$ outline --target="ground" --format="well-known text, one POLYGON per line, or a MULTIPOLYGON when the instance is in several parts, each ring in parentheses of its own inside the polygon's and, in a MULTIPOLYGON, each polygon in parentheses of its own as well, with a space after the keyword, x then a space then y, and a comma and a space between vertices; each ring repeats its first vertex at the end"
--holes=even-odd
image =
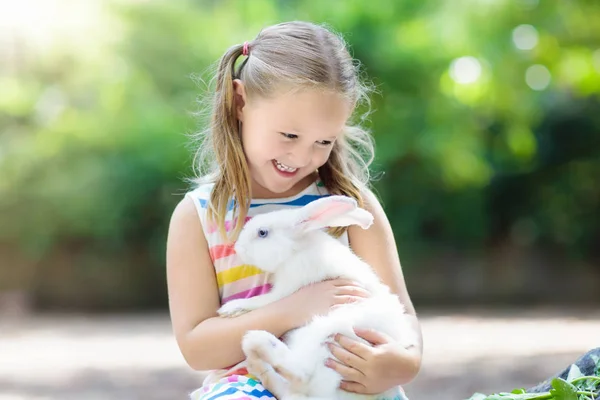
MULTIPOLYGON (((202 373, 189 370, 178 350, 166 314, 93 316, 48 314, 19 318, 3 316, 0 320, 0 400, 142 399, 147 400, 186 399, 186 394, 200 384, 202 373)), ((565 309, 561 311, 549 309, 496 311, 471 309, 459 311, 420 310, 420 317, 424 334, 425 348, 423 368, 416 380, 405 387, 411 400, 428 400, 437 399, 462 400, 477 392, 509 391, 518 387, 529 387, 561 370, 587 350, 600 346, 600 310, 565 309)))

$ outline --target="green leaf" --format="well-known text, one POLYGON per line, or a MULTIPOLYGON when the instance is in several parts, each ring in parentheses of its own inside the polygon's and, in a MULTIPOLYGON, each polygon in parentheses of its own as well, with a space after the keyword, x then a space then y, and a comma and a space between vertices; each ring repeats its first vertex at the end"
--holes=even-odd
POLYGON ((550 390, 550 393, 553 395, 555 400, 578 400, 577 392, 577 388, 568 382, 560 378, 554 378, 551 383, 553 389, 550 390))
POLYGON ((524 388, 518 388, 520 389, 515 389, 510 393, 517 394, 525 394, 526 392, 524 388))

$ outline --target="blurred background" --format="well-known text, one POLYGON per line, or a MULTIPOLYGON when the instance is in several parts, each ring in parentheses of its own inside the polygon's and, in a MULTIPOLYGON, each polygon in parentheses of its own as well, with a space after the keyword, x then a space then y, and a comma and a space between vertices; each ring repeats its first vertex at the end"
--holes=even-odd
POLYGON ((128 0, 0 0, 0 399, 109 398, 181 398, 199 384, 202 374, 189 370, 177 350, 169 327, 165 273, 165 242, 172 209, 189 188, 185 179, 193 176, 191 134, 202 128, 203 120, 196 115, 213 65, 229 46, 254 38, 262 27, 285 20, 301 19, 327 24, 342 34, 378 91, 372 98, 373 112, 367 124, 378 143, 374 171, 382 173, 374 184, 393 226, 411 298, 422 316, 426 349, 423 373, 406 389, 412 399, 465 398, 476 391, 487 392, 531 386, 564 367, 600 341, 600 9, 599 1, 510 0, 418 1, 305 0, 190 1, 128 0))

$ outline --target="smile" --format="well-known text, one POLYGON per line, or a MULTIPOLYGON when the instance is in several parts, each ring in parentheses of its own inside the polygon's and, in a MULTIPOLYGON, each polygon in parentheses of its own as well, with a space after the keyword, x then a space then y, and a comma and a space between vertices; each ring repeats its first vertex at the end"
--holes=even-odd
POLYGON ((278 170, 285 172, 291 173, 295 172, 298 168, 293 168, 285 165, 276 160, 274 160, 274 162, 278 170))

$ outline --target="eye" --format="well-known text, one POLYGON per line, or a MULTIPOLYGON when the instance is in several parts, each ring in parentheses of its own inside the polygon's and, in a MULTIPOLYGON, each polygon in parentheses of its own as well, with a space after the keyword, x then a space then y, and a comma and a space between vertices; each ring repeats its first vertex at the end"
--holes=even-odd
POLYGON ((324 140, 322 141, 317 141, 317 145, 318 144, 322 146, 326 146, 325 147, 329 146, 333 144, 333 141, 329 140, 324 140))
POLYGON ((257 232, 259 238, 264 238, 268 236, 268 229, 264 228, 259 228, 257 232))
POLYGON ((294 139, 298 138, 298 135, 294 134, 293 134, 282 132, 279 133, 284 137, 288 139, 294 139))

